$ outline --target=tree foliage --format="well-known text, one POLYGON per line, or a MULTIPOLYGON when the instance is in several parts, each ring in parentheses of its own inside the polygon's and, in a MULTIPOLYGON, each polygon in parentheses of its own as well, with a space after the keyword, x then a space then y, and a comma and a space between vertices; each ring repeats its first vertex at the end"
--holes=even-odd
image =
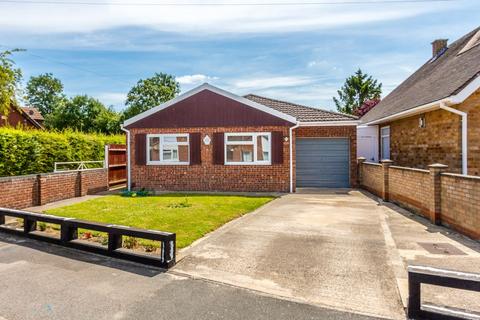
POLYGON ((367 100, 379 99, 382 92, 382 84, 377 82, 377 81, 367 74, 358 69, 355 74, 347 78, 341 89, 337 91, 339 98, 333 97, 335 103, 338 111, 347 114, 354 114, 357 109, 367 100))
POLYGON ((127 119, 161 104, 175 97, 180 91, 180 86, 174 76, 163 73, 156 73, 153 77, 139 80, 135 86, 131 89, 127 95, 126 104, 126 110, 124 111, 123 118, 127 119))
POLYGON ((0 52, 0 114, 7 115, 12 103, 16 103, 16 95, 22 76, 21 70, 19 68, 15 68, 15 63, 9 57, 11 54, 20 50, 17 49, 13 50, 9 50, 0 52))
POLYGON ((57 108, 64 104, 66 102, 66 98, 63 92, 63 85, 61 81, 50 73, 47 73, 36 76, 32 76, 27 83, 26 92, 26 100, 29 105, 38 109, 45 118, 57 108))
POLYGON ((85 95, 78 95, 66 101, 65 103, 58 106, 53 111, 46 119, 46 125, 50 128, 61 130, 66 129, 66 128, 84 132, 100 132, 109 134, 118 133, 120 130, 120 115, 110 108, 105 107, 100 101, 92 97, 85 95))

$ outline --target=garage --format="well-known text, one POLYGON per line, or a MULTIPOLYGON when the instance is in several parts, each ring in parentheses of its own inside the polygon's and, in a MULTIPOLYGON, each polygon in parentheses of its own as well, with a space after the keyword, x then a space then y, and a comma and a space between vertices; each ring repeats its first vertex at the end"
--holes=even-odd
POLYGON ((334 188, 350 186, 349 171, 350 154, 349 147, 350 143, 348 138, 296 138, 296 183, 297 187, 327 187, 334 188))

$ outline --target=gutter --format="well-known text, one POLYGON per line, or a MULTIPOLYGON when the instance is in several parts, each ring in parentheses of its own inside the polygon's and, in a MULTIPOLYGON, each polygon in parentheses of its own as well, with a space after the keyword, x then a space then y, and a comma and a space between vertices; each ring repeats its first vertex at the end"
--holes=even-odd
POLYGON ((297 122, 296 126, 306 127, 311 126, 347 126, 351 125, 353 126, 357 125, 362 121, 358 120, 355 120, 351 119, 353 120, 341 121, 320 121, 312 122, 297 122))
POLYGON ((295 125, 289 128, 289 151, 290 169, 289 167, 290 173, 290 193, 293 193, 293 144, 292 140, 293 130, 294 129, 298 128, 300 126, 300 122, 297 122, 295 125))
POLYGON ((447 106, 445 103, 441 102, 439 108, 458 115, 461 116, 462 126, 462 171, 463 175, 467 175, 468 173, 468 132, 467 113, 458 110, 447 106))
POLYGON ((130 147, 130 131, 127 129, 125 129, 123 123, 121 126, 121 130, 125 132, 126 132, 127 136, 127 188, 129 192, 131 189, 131 166, 130 147))

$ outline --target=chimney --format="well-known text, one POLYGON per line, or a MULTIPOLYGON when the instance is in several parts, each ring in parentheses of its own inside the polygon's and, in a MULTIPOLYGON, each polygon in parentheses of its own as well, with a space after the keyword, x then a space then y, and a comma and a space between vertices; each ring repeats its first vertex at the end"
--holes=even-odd
POLYGON ((431 44, 432 44, 432 57, 436 57, 440 52, 446 48, 447 48, 447 45, 448 39, 436 39, 438 40, 434 40, 431 44))

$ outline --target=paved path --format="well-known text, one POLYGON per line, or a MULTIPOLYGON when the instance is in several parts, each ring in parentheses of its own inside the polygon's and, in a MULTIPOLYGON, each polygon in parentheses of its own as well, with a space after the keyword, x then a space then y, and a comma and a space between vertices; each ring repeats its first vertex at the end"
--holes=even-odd
POLYGON ((150 319, 161 320, 165 319, 186 320, 195 319, 204 320, 226 319, 230 320, 251 319, 343 319, 374 320, 375 318, 289 301, 252 291, 202 280, 198 280, 160 272, 160 270, 78 251, 36 241, 0 234, 0 320, 23 320, 62 319, 76 320, 93 319, 150 319))
POLYGON ((382 209, 376 202, 357 191, 340 192, 300 193, 287 195, 213 233, 182 252, 183 258, 174 269, 177 272, 295 299, 313 304, 388 318, 404 318, 404 314, 394 272, 386 243, 382 222, 384 218, 382 209))

